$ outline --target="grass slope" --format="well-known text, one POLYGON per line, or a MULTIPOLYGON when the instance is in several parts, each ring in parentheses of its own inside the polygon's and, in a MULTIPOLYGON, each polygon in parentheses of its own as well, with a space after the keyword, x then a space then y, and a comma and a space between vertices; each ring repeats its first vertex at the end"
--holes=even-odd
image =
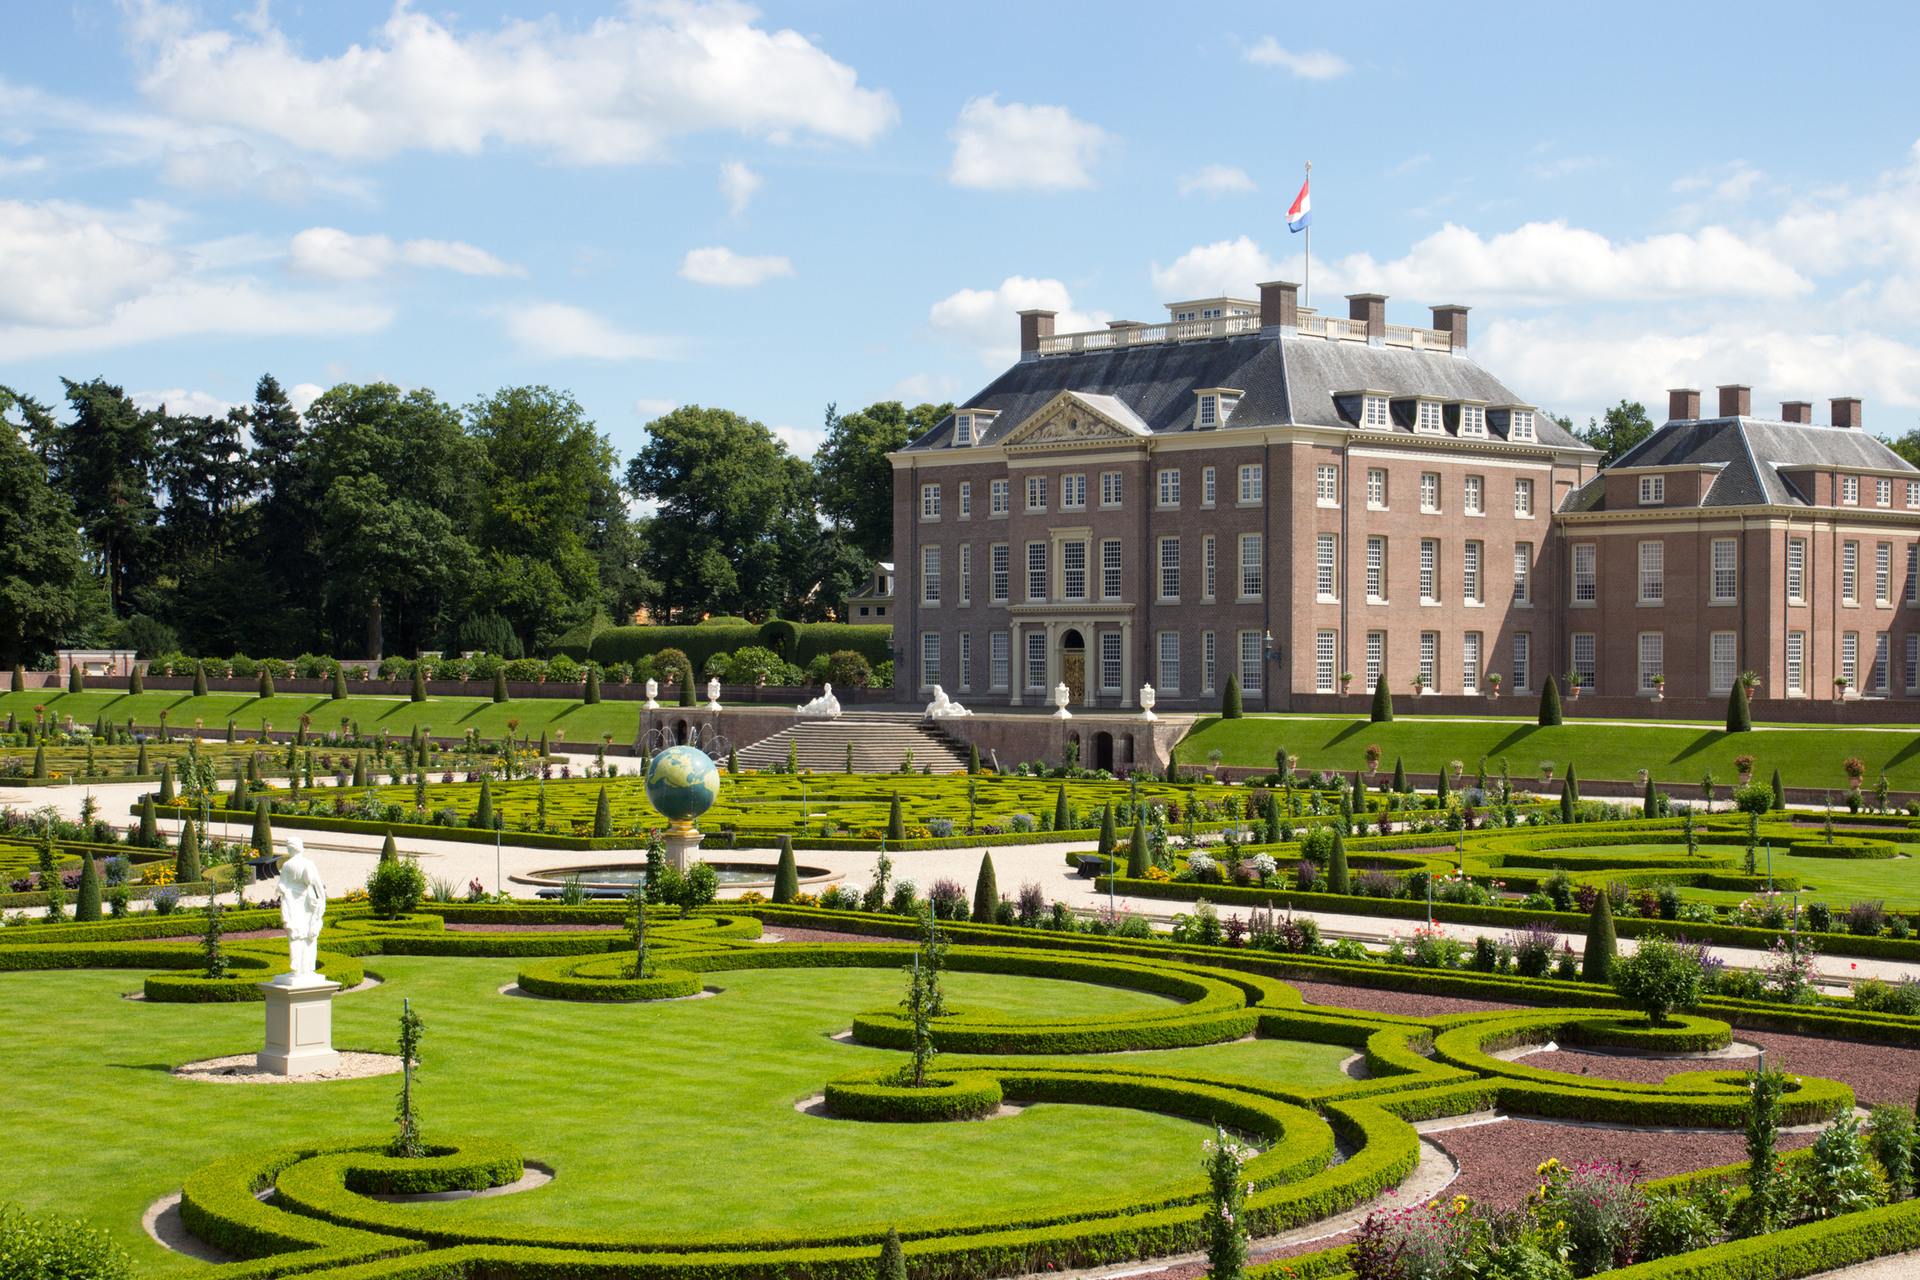
POLYGON ((1217 749, 1225 765, 1273 768, 1275 750, 1284 745, 1307 770, 1363 768, 1365 747, 1379 744, 1384 770, 1399 756, 1408 770, 1431 774, 1459 758, 1472 778, 1484 754, 1489 776, 1497 775, 1504 755, 1515 780, 1537 778, 1541 761, 1557 763, 1559 778, 1571 762, 1581 778, 1634 780, 1641 768, 1649 768, 1657 784, 1698 784, 1709 767, 1720 785, 1735 783, 1734 757, 1749 753, 1757 758, 1756 778, 1766 780, 1777 767, 1786 786, 1834 788, 1837 801, 1848 785, 1842 762, 1853 755, 1866 762, 1869 788, 1883 767, 1894 789, 1920 789, 1920 732, 1828 728, 1779 728, 1736 735, 1696 726, 1649 726, 1590 720, 1543 728, 1530 721, 1498 720, 1442 721, 1405 718, 1378 725, 1365 720, 1265 717, 1224 720, 1210 717, 1199 722, 1177 750, 1183 764, 1204 764, 1217 749))

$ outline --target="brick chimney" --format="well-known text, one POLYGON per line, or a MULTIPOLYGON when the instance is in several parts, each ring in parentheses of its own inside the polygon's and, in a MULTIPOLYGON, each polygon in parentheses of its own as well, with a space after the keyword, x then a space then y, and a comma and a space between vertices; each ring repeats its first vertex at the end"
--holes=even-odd
POLYGON ((1293 282, 1275 281, 1261 283, 1257 286, 1260 292, 1260 319, 1262 330, 1298 329, 1298 299, 1299 285, 1293 282))
POLYGON ((1350 305, 1350 319, 1366 322, 1369 345, 1377 346, 1384 345, 1386 333, 1386 322, 1385 313, 1386 295, 1374 294, 1347 295, 1350 305))
POLYGON ((1030 362, 1039 358, 1041 339, 1053 336, 1057 312, 1046 310, 1024 310, 1019 312, 1020 326, 1021 362, 1030 362))
POLYGON ((1788 423, 1808 425, 1812 424, 1812 402, 1796 401, 1781 403, 1781 419, 1788 423))
POLYGON ((1669 389, 1669 421, 1697 420, 1700 416, 1701 402, 1701 392, 1696 389, 1669 389))
POLYGON ((1832 427, 1859 429, 1862 425, 1861 399, 1856 398, 1834 398, 1830 400, 1832 427))
POLYGON ((1432 307, 1432 328, 1449 333, 1451 337, 1452 349, 1457 352, 1466 350, 1468 339, 1467 314, 1471 308, 1464 305, 1447 304, 1432 307))
POLYGON ((1737 384, 1729 384, 1719 386, 1719 416, 1723 418, 1741 416, 1751 416, 1751 387, 1737 384))

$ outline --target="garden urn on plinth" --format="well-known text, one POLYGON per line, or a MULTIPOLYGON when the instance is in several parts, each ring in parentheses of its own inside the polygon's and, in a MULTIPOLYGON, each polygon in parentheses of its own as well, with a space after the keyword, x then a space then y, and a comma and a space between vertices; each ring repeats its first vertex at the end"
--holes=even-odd
POLYGON ((340 1056, 331 1045, 331 999, 341 986, 317 973, 317 944, 326 908, 325 888, 317 867, 305 856, 303 843, 297 836, 286 839, 287 857, 280 869, 281 916, 289 938, 290 970, 258 985, 265 997, 265 1041, 255 1060, 260 1069, 289 1077, 338 1068, 340 1056))
POLYGON ((1142 709, 1138 715, 1137 719, 1150 722, 1158 719, 1153 710, 1158 697, 1152 683, 1144 683, 1141 687, 1139 695, 1140 705, 1142 709))
POLYGON ((670 821, 664 839, 667 857, 675 870, 683 873, 697 856, 702 836, 695 822, 719 797, 721 772, 708 754, 690 745, 669 747, 652 758, 645 779, 646 794, 653 807, 670 821))
POLYGON ((1063 681, 1054 688, 1054 701, 1057 708, 1053 718, 1064 719, 1073 718, 1072 713, 1068 710, 1071 694, 1067 685, 1063 681))
POLYGON ((657 680, 650 678, 645 682, 646 696, 645 709, 659 709, 657 698, 659 687, 657 680))
POLYGON ((721 681, 716 677, 710 679, 707 686, 707 695, 709 700, 704 709, 709 711, 718 712, 723 709, 720 703, 721 681))

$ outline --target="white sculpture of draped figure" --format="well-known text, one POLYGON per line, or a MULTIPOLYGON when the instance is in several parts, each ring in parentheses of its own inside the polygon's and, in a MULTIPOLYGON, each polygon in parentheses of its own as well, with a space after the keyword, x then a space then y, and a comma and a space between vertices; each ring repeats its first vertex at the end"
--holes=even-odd
POLYGON ((934 688, 934 700, 925 708, 924 717, 934 719, 963 717, 972 714, 970 710, 950 699, 941 686, 936 684, 934 688))
POLYGON ((288 837, 285 842, 288 854, 279 871, 282 922, 288 933, 291 972, 274 980, 282 985, 308 985, 317 979, 317 941, 323 925, 326 906, 325 886, 318 868, 305 854, 303 843, 299 837, 288 837))
POLYGON ((798 714, 836 717, 841 714, 841 705, 833 693, 833 686, 829 683, 824 683, 822 695, 796 708, 798 714))

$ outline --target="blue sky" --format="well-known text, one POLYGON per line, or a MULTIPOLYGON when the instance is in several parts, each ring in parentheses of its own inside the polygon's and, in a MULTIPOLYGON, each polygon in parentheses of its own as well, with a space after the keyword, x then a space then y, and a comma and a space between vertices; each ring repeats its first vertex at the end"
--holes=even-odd
POLYGON ((1164 316, 1162 302, 1300 274, 1302 240, 1283 225, 1306 159, 1314 161, 1314 302, 1341 311, 1345 291, 1386 292, 1391 323, 1425 323, 1430 303, 1472 304, 1472 350, 1520 394, 1581 421, 1624 396, 1662 411, 1667 386, 1751 382, 1757 403, 1861 395, 1869 430, 1898 435, 1920 423, 1920 110, 1910 84, 1920 29, 1909 6, 1672 5, 663 4, 604 1, 475 4, 74 2, 11 6, 0 61, 0 383, 53 399, 61 377, 107 376, 148 402, 207 409, 246 399, 262 371, 307 395, 338 381, 387 379, 464 403, 508 383, 570 388, 625 455, 640 445, 647 419, 675 403, 720 404, 775 426, 803 454, 816 445, 823 405, 969 395, 1011 357, 1020 306, 1056 307, 1064 328, 1164 316))

